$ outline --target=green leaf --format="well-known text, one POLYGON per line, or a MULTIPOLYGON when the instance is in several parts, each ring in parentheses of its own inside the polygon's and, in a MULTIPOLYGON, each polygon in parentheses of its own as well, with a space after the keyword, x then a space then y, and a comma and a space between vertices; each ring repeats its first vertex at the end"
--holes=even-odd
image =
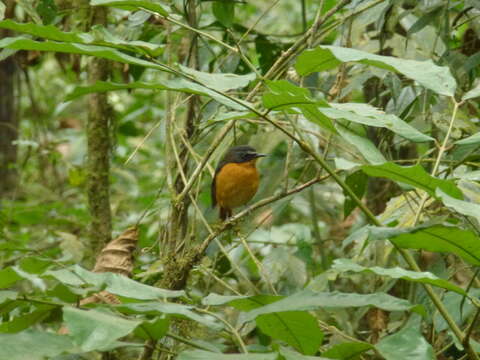
MULTIPOLYGON (((356 171, 349 175, 345 180, 346 184, 350 187, 358 198, 361 199, 365 193, 367 186, 368 181, 368 177, 361 171, 356 171)), ((344 202, 344 218, 348 217, 351 213, 357 206, 357 205, 352 199, 349 194, 344 192, 345 199, 344 202)))
POLYGON ((425 339, 417 327, 407 325, 399 331, 394 334, 382 338, 376 346, 379 353, 387 360, 431 360, 435 359, 434 353, 432 347, 425 339))
POLYGON ((450 226, 436 225, 429 227, 421 227, 408 230, 408 233, 399 234, 390 238, 395 244, 403 248, 417 249, 421 249, 434 252, 441 252, 452 253, 462 258, 471 264, 478 266, 480 265, 480 238, 473 232, 450 226))
POLYGON ((129 303, 115 306, 117 309, 125 313, 132 314, 137 314, 160 315, 166 314, 190 319, 204 325, 211 329, 220 330, 224 327, 217 322, 214 318, 208 315, 198 314, 193 311, 194 307, 181 304, 162 302, 155 302, 129 303))
POLYGON ((480 96, 480 82, 476 87, 472 89, 465 94, 463 95, 462 99, 463 101, 475 98, 480 96))
POLYGON ((200 350, 187 350, 189 351, 184 351, 178 355, 177 360, 276 360, 279 354, 275 353, 253 354, 223 354, 200 350))
POLYGON ((36 41, 28 38, 20 37, 9 37, 0 40, 0 48, 5 48, 21 50, 54 51, 54 52, 69 53, 93 56, 123 63, 141 66, 167 72, 172 72, 164 66, 153 62, 137 58, 106 46, 91 45, 76 43, 59 42, 47 40, 48 41, 36 41))
POLYGON ((145 321, 139 326, 134 331, 135 335, 145 340, 149 340, 152 339, 156 340, 160 339, 165 336, 169 328, 170 322, 168 318, 157 317, 153 320, 149 321, 145 321))
POLYGON ((186 294, 182 291, 175 291, 163 289, 146 285, 121 275, 110 273, 94 273, 86 270, 77 265, 67 269, 49 271, 44 274, 52 276, 62 283, 68 285, 76 287, 84 286, 88 284, 93 285, 100 289, 103 289, 111 293, 124 297, 142 300, 155 300, 167 298, 184 296, 186 294))
POLYGON ((267 85, 270 91, 262 96, 263 105, 268 109, 283 109, 298 108, 307 119, 332 132, 336 133, 336 130, 331 120, 321 112, 319 111, 318 106, 329 106, 324 100, 314 100, 310 98, 309 92, 307 89, 298 87, 291 83, 285 80, 279 80, 277 81, 267 81, 267 85))
POLYGON ((1 270, 0 271, 0 289, 1 289, 9 287, 18 281, 23 279, 23 277, 18 274, 12 267, 7 267, 1 270))
POLYGON ((309 356, 303 355, 299 353, 284 347, 280 347, 279 354, 285 358, 285 360, 327 360, 327 358, 323 357, 309 356))
POLYGON ((361 168, 367 175, 372 176, 386 178, 406 184, 425 191, 431 196, 436 197, 436 189, 439 188, 449 195, 459 199, 463 199, 463 194, 456 186, 453 181, 447 180, 441 180, 428 174, 421 165, 409 166, 402 166, 389 162, 379 165, 363 165, 361 168))
POLYGON ((137 326, 141 324, 141 321, 129 320, 109 313, 96 310, 84 310, 66 306, 63 308, 64 320, 71 336, 76 344, 77 344, 85 351, 90 351, 107 347, 118 339, 131 333, 137 326))
POLYGON ((360 354, 364 352, 369 350, 374 349, 374 346, 368 343, 356 342, 346 342, 348 343, 343 343, 335 345, 323 353, 322 352, 322 356, 333 359, 346 359, 353 360, 358 358, 360 354))
POLYGON ((162 16, 168 17, 173 11, 166 5, 158 1, 152 0, 144 1, 146 0, 91 0, 90 3, 91 6, 106 6, 120 8, 130 10, 147 10, 158 14, 162 16))
POLYGON ((184 73, 188 74, 196 80, 203 84, 207 85, 211 88, 220 91, 225 91, 244 88, 252 81, 256 79, 256 74, 252 73, 244 75, 240 75, 229 73, 210 73, 198 71, 181 65, 179 65, 180 70, 184 73))
POLYGON ((332 269, 341 272, 350 272, 363 273, 367 272, 376 274, 380 276, 385 276, 396 279, 401 279, 414 282, 425 283, 458 293, 464 295, 468 294, 464 290, 456 285, 451 283, 446 280, 440 278, 429 272, 418 272, 406 270, 399 267, 392 268, 370 267, 365 267, 357 264, 347 259, 337 259, 333 261, 332 269))
POLYGON ((478 132, 473 135, 463 139, 456 141, 455 144, 460 145, 464 145, 479 144, 480 142, 480 132, 478 132))
POLYGON ((44 25, 45 24, 49 24, 53 22, 54 21, 57 14, 57 7, 54 1, 52 0, 40 0, 36 8, 37 13, 39 14, 42 19, 44 25))
POLYGON ((306 355, 312 355, 317 352, 323 340, 323 333, 320 329, 316 318, 307 312, 295 311, 261 315, 256 318, 256 323, 263 333, 275 339, 283 341, 296 349, 306 355))
POLYGON ((0 334, 0 346, 2 358, 12 360, 43 360, 48 357, 51 358, 66 352, 74 347, 69 337, 35 330, 27 330, 22 332, 13 334, 0 334))
POLYGON ((100 28, 96 27, 92 33, 78 32, 65 32, 61 31, 56 27, 52 25, 41 25, 33 23, 18 23, 8 19, 0 22, 0 28, 10 29, 11 30, 50 40, 69 43, 77 43, 113 47, 113 48, 141 53, 147 52, 150 56, 157 56, 164 47, 162 45, 141 41, 127 41, 114 36, 108 32, 105 28, 100 28))
POLYGON ((1 291, 0 292, 0 304, 1 304, 7 300, 14 300, 17 298, 18 292, 9 290, 3 290, 1 291))
POLYGON ((363 294, 332 292, 313 292, 309 290, 304 290, 284 298, 279 297, 278 301, 258 308, 241 315, 239 320, 241 323, 253 320, 258 316, 265 314, 276 313, 288 311, 304 311, 315 310, 321 308, 340 308, 357 307, 374 306, 387 311, 414 311, 422 313, 424 311, 422 307, 418 305, 413 305, 406 300, 397 298, 384 293, 363 294))
POLYGON ((452 208, 459 213, 464 215, 473 217, 480 221, 480 205, 474 203, 456 199, 443 192, 441 189, 437 189, 436 194, 442 201, 446 206, 452 208))
POLYGON ((387 114, 367 104, 357 103, 330 103, 331 107, 323 107, 319 109, 322 113, 330 118, 337 119, 343 119, 357 123, 375 127, 381 127, 386 128, 399 135, 414 142, 422 142, 435 140, 433 138, 422 133, 393 114, 387 114))
POLYGON ((84 95, 96 92, 103 92, 119 90, 132 89, 168 90, 176 91, 206 96, 210 97, 218 102, 236 110, 243 110, 246 108, 240 104, 244 102, 243 101, 239 103, 235 102, 224 96, 206 88, 200 85, 184 79, 178 78, 180 79, 157 81, 154 83, 138 82, 134 82, 126 84, 107 82, 97 82, 91 86, 82 87, 80 86, 75 88, 73 92, 66 96, 66 101, 69 101, 84 95))
POLYGON ((6 6, 5 5, 3 2, 0 2, 0 20, 3 20, 4 18, 6 6))
POLYGON ((51 313, 56 307, 51 305, 39 305, 35 310, 29 313, 20 315, 13 318, 9 321, 7 321, 0 323, 0 333, 16 333, 26 329, 43 320, 48 317, 51 313))
POLYGON ((354 146, 367 161, 372 164, 382 164, 388 161, 386 159, 383 155, 375 146, 370 140, 362 136, 358 135, 342 126, 338 124, 336 127, 338 131, 342 138, 350 144, 354 146))
POLYGON ((227 28, 231 28, 234 22, 235 9, 235 5, 234 0, 215 0, 212 5, 212 11, 215 17, 221 24, 227 28))
POLYGON ((377 55, 354 49, 334 46, 320 46, 315 49, 305 51, 298 57, 295 67, 298 73, 302 76, 315 72, 330 70, 345 62, 355 62, 376 67, 387 70, 400 73, 416 81, 423 86, 439 94, 449 96, 453 96, 456 88, 456 83, 448 67, 441 67, 434 64, 431 60, 425 61, 418 61, 385 56, 377 55))

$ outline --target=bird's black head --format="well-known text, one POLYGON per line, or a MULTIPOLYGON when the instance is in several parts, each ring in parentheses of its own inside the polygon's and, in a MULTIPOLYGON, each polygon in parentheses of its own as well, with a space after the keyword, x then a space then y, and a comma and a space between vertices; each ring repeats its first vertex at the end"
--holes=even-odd
POLYGON ((230 148, 224 158, 223 162, 227 163, 231 162, 240 163, 249 161, 257 158, 266 156, 266 154, 258 153, 256 151, 253 147, 246 145, 240 145, 242 146, 237 146, 230 148))

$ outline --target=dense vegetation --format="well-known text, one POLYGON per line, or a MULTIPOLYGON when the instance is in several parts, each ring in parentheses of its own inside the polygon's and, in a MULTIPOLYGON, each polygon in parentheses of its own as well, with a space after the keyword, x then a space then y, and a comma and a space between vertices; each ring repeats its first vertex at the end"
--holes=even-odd
POLYGON ((0 308, 0 359, 259 359, 480 359, 480 281, 477 275, 480 262, 480 126, 479 122, 480 6, 478 1, 430 0, 281 0, 259 1, 223 0, 6 0, 0 4, 0 308), (217 162, 232 144, 249 144, 268 156, 258 162, 262 182, 255 198, 223 223, 211 206, 210 186, 217 162))

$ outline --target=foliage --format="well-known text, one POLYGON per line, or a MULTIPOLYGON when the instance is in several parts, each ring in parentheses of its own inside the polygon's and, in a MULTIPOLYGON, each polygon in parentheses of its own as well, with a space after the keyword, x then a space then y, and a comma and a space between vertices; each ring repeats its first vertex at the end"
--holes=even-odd
POLYGON ((478 267, 480 263, 479 109, 480 9, 476 1, 408 1, 352 0, 243 2, 232 0, 95 0, 80 2, 17 2, 13 18, 0 2, 0 29, 11 31, 11 36, 0 39, 0 60, 13 55, 20 69, 18 111, 21 115, 17 161, 18 183, 14 193, 3 196, 0 209, 0 314, 0 348, 7 359, 97 359, 99 352, 120 359, 176 358, 181 359, 415 359, 480 358, 478 267), (93 253, 88 231, 93 215, 88 209, 84 186, 92 176, 86 169, 89 96, 106 92, 114 119, 110 131, 114 146, 110 155, 110 197, 114 234, 122 233, 129 225, 139 227, 136 253, 110 248, 112 259, 121 253, 135 258, 132 271, 99 272, 92 265, 104 255, 93 253), (259 162, 262 183, 251 208, 240 209, 225 223, 219 223, 210 203, 210 185, 216 164, 231 145, 247 143, 269 156, 259 162), (106 81, 89 82, 89 58, 108 60, 110 76, 106 81), (108 24, 92 26, 90 20, 98 9, 108 8, 108 24))

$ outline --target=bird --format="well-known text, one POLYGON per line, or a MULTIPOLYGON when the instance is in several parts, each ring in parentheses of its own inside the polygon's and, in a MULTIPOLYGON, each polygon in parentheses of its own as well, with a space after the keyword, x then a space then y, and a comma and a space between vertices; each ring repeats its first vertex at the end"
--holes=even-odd
POLYGON ((258 153, 253 147, 246 145, 240 145, 229 149, 217 166, 211 186, 211 200, 214 209, 218 203, 220 219, 223 221, 232 216, 232 209, 244 205, 253 198, 258 189, 260 178, 259 173, 256 167, 256 162, 258 158, 267 156, 266 154, 258 153))

